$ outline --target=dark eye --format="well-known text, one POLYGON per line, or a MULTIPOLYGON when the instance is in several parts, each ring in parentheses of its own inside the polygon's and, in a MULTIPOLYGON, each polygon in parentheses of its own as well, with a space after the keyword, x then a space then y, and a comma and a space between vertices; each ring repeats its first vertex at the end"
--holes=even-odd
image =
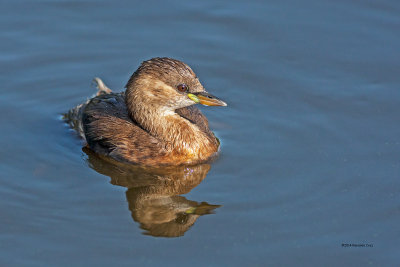
POLYGON ((177 87, 177 89, 181 92, 187 92, 188 90, 188 86, 185 84, 179 84, 177 87))

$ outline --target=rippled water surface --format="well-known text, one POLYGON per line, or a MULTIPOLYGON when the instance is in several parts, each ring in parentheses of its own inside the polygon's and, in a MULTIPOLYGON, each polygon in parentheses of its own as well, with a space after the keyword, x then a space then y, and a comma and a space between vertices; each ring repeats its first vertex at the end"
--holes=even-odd
POLYGON ((149 1, 2 1, 0 21, 0 65, 1 69, 0 130, 0 266, 50 266, 93 265, 106 266, 178 264, 203 265, 365 265, 394 266, 399 263, 400 179, 400 7, 399 1, 305 1, 181 1, 159 2, 149 1), (156 171, 109 162, 82 148, 81 140, 60 120, 60 115, 96 92, 90 83, 94 76, 102 77, 111 88, 120 91, 140 62, 155 56, 166 56, 183 60, 192 67, 208 90, 228 102, 228 108, 201 108, 222 143, 222 152, 218 160, 210 165, 156 171), (342 244, 366 245, 362 247, 343 246, 342 244))

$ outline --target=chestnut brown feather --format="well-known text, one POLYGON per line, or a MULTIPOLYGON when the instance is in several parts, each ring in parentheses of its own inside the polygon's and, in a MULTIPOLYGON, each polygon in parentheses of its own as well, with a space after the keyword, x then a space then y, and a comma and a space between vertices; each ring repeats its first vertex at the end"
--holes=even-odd
POLYGON ((95 152, 112 157, 116 160, 147 165, 169 165, 192 164, 204 162, 214 157, 218 151, 219 142, 209 128, 207 118, 194 106, 195 102, 189 99, 186 94, 177 90, 177 85, 184 84, 188 86, 188 93, 206 92, 194 73, 186 64, 180 61, 168 58, 155 58, 150 60, 143 62, 130 78, 126 86, 126 92, 120 93, 105 93, 99 94, 84 104, 70 111, 69 121, 79 121, 81 130, 88 145, 95 152), (71 118, 77 113, 80 118, 71 118))

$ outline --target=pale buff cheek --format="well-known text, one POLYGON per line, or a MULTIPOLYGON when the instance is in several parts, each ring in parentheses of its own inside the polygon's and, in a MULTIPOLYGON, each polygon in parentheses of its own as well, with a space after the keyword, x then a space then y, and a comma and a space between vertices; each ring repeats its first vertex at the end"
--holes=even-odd
POLYGON ((188 98, 185 94, 181 94, 176 91, 176 89, 168 85, 161 81, 151 82, 147 81, 149 88, 157 88, 153 90, 146 90, 147 94, 146 96, 151 99, 154 99, 156 104, 160 100, 164 101, 163 105, 176 109, 189 106, 195 104, 195 102, 188 98))
POLYGON ((161 81, 157 81, 152 84, 152 88, 157 88, 156 90, 158 95, 165 97, 172 96, 176 95, 177 93, 175 89, 161 81))

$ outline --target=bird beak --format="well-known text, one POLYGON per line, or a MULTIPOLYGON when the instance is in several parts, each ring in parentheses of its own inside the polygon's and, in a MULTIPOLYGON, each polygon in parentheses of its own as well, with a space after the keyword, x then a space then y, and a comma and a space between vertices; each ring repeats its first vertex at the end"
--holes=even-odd
POLYGON ((196 103, 199 103, 206 106, 227 106, 227 104, 223 101, 212 95, 207 92, 199 92, 195 93, 190 93, 189 92, 188 97, 196 103))

